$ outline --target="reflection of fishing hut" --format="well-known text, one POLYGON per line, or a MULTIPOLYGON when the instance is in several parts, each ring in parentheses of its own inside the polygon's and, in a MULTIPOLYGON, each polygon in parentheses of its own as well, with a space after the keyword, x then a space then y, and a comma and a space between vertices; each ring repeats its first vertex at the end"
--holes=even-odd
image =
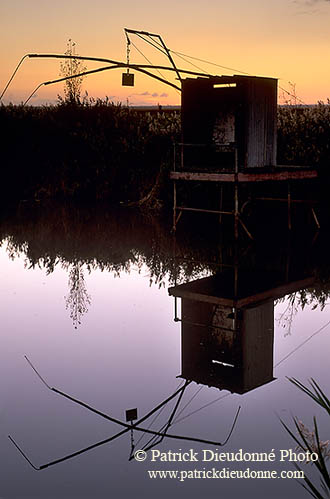
MULTIPOLYGON (((300 167, 285 167, 276 165, 277 133, 277 79, 270 78, 234 75, 204 78, 188 78, 182 81, 182 142, 176 146, 174 166, 171 176, 174 184, 173 229, 184 211, 195 211, 234 216, 236 236, 239 223, 252 238, 241 218, 242 206, 247 199, 239 199, 238 187, 242 184, 246 185, 261 182, 284 182, 288 185, 285 199, 264 196, 261 200, 282 201, 288 202, 288 224, 291 229, 291 204, 290 181, 313 178, 317 176, 317 171, 300 167), (176 181, 210 182, 217 183, 222 187, 231 187, 231 207, 223 207, 222 190, 220 192, 217 207, 211 209, 199 205, 194 207, 179 204, 176 181)), ((313 210, 315 221, 319 223, 313 210)), ((186 184, 186 193, 188 189, 190 184, 186 184)))
POLYGON ((245 271, 240 273, 240 287, 235 284, 234 268, 216 275, 169 288, 169 295, 181 298, 181 319, 175 318, 181 321, 182 363, 182 377, 189 380, 242 394, 273 380, 274 307, 274 299, 312 284, 311 278, 289 283, 280 283, 277 272, 253 272, 245 271))

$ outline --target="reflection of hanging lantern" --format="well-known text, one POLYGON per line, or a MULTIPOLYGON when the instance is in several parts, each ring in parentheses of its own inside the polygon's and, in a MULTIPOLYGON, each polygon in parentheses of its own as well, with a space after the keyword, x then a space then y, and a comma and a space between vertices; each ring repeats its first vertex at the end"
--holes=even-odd
POLYGON ((126 410, 126 421, 128 422, 132 422, 132 421, 137 419, 138 417, 137 408, 133 408, 135 409, 130 409, 126 410))

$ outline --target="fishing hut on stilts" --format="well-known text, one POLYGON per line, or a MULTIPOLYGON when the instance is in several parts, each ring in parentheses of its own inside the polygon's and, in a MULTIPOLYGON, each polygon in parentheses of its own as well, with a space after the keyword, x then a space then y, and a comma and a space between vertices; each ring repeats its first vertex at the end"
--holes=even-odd
POLYGON ((127 46, 127 58, 126 62, 105 58, 60 54, 26 54, 21 59, 0 96, 0 101, 25 58, 73 59, 106 63, 106 66, 57 79, 40 83, 24 103, 26 105, 40 87, 91 74, 120 68, 126 70, 122 76, 122 86, 134 86, 134 71, 149 76, 181 93, 181 120, 182 124, 181 143, 175 144, 173 168, 169 175, 173 183, 173 229, 176 230, 179 219, 185 211, 218 214, 220 224, 225 216, 233 217, 235 240, 240 226, 252 240, 252 235, 243 219, 243 212, 248 205, 255 201, 263 201, 280 202, 287 205, 287 222, 289 231, 292 225, 292 204, 297 203, 309 206, 311 214, 317 228, 321 227, 314 208, 315 199, 297 198, 291 189, 304 181, 308 181, 307 192, 311 186, 311 181, 319 176, 317 170, 312 167, 290 166, 278 165, 276 161, 277 145, 277 79, 243 75, 219 76, 178 68, 171 54, 181 55, 168 48, 160 35, 152 33, 124 28, 127 46), (169 60, 170 66, 154 65, 139 51, 149 64, 130 64, 130 56, 131 38, 134 34, 162 53, 169 60), (205 197, 200 196, 195 205, 196 197, 190 202, 189 196, 181 196, 183 189, 178 189, 178 184, 185 185, 184 194, 192 193, 197 184, 211 184, 217 187, 217 206, 203 205, 205 197), (161 74, 159 70, 175 75, 178 82, 173 83, 161 74))
POLYGON ((289 231, 291 227, 291 203, 301 203, 308 204, 317 228, 320 225, 311 200, 301 199, 293 199, 291 195, 291 185, 303 180, 315 179, 318 175, 317 170, 309 167, 286 166, 276 165, 277 143, 277 79, 262 77, 235 75, 223 76, 188 78, 182 80, 182 142, 175 145, 173 167, 170 176, 173 182, 173 229, 176 230, 179 219, 185 211, 217 214, 221 223, 223 216, 233 216, 235 237, 237 239, 240 225, 249 238, 253 237, 242 217, 245 206, 253 200, 287 203, 287 220, 289 231), (216 183, 219 188, 218 207, 189 206, 179 198, 177 183, 184 184, 186 194, 197 183, 216 183), (271 188, 270 195, 264 196, 267 187, 281 184, 282 191, 280 195, 275 194, 279 189, 271 188), (266 187, 253 197, 250 187, 261 184, 266 187), (223 191, 230 192, 230 204, 223 207, 223 191), (286 188, 283 196, 283 184, 286 188))

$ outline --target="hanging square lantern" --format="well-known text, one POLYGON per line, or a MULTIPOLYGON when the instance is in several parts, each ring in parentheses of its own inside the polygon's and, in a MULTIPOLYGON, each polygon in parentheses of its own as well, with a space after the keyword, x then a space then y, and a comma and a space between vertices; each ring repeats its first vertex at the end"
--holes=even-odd
POLYGON ((134 86, 134 74, 132 73, 123 73, 122 76, 122 86, 134 86))

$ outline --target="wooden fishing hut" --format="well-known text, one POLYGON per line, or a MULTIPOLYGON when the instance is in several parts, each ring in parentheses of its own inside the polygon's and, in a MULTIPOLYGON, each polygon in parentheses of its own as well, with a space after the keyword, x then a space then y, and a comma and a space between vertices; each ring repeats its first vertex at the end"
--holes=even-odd
POLYGON ((239 76, 221 76, 223 77, 187 79, 183 80, 182 89, 182 144, 191 144, 191 149, 198 144, 204 144, 216 153, 226 152, 226 147, 230 150, 236 148, 237 152, 238 168, 242 170, 247 168, 272 166, 276 166, 277 90, 277 80, 270 78, 239 76))
MULTIPOLYGON (((285 182, 287 186, 286 196, 278 197, 271 196, 259 198, 265 201, 286 201, 288 206, 288 225, 291 229, 291 203, 304 201, 291 199, 290 182, 317 177, 317 170, 304 167, 281 166, 276 164, 277 140, 277 79, 263 77, 235 75, 191 78, 182 80, 182 142, 175 146, 174 157, 174 168, 170 175, 174 185, 173 226, 174 230, 183 211, 196 211, 214 213, 221 215, 234 215, 236 237, 239 223, 249 236, 253 238, 241 218, 242 206, 247 199, 239 199, 239 185, 244 184, 254 184, 260 182, 285 182), (177 181, 216 182, 222 185, 232 184, 232 209, 223 209, 221 200, 219 209, 205 209, 198 207, 180 205, 177 198, 177 181)), ((315 212, 312 208, 315 223, 319 226, 315 212)))

